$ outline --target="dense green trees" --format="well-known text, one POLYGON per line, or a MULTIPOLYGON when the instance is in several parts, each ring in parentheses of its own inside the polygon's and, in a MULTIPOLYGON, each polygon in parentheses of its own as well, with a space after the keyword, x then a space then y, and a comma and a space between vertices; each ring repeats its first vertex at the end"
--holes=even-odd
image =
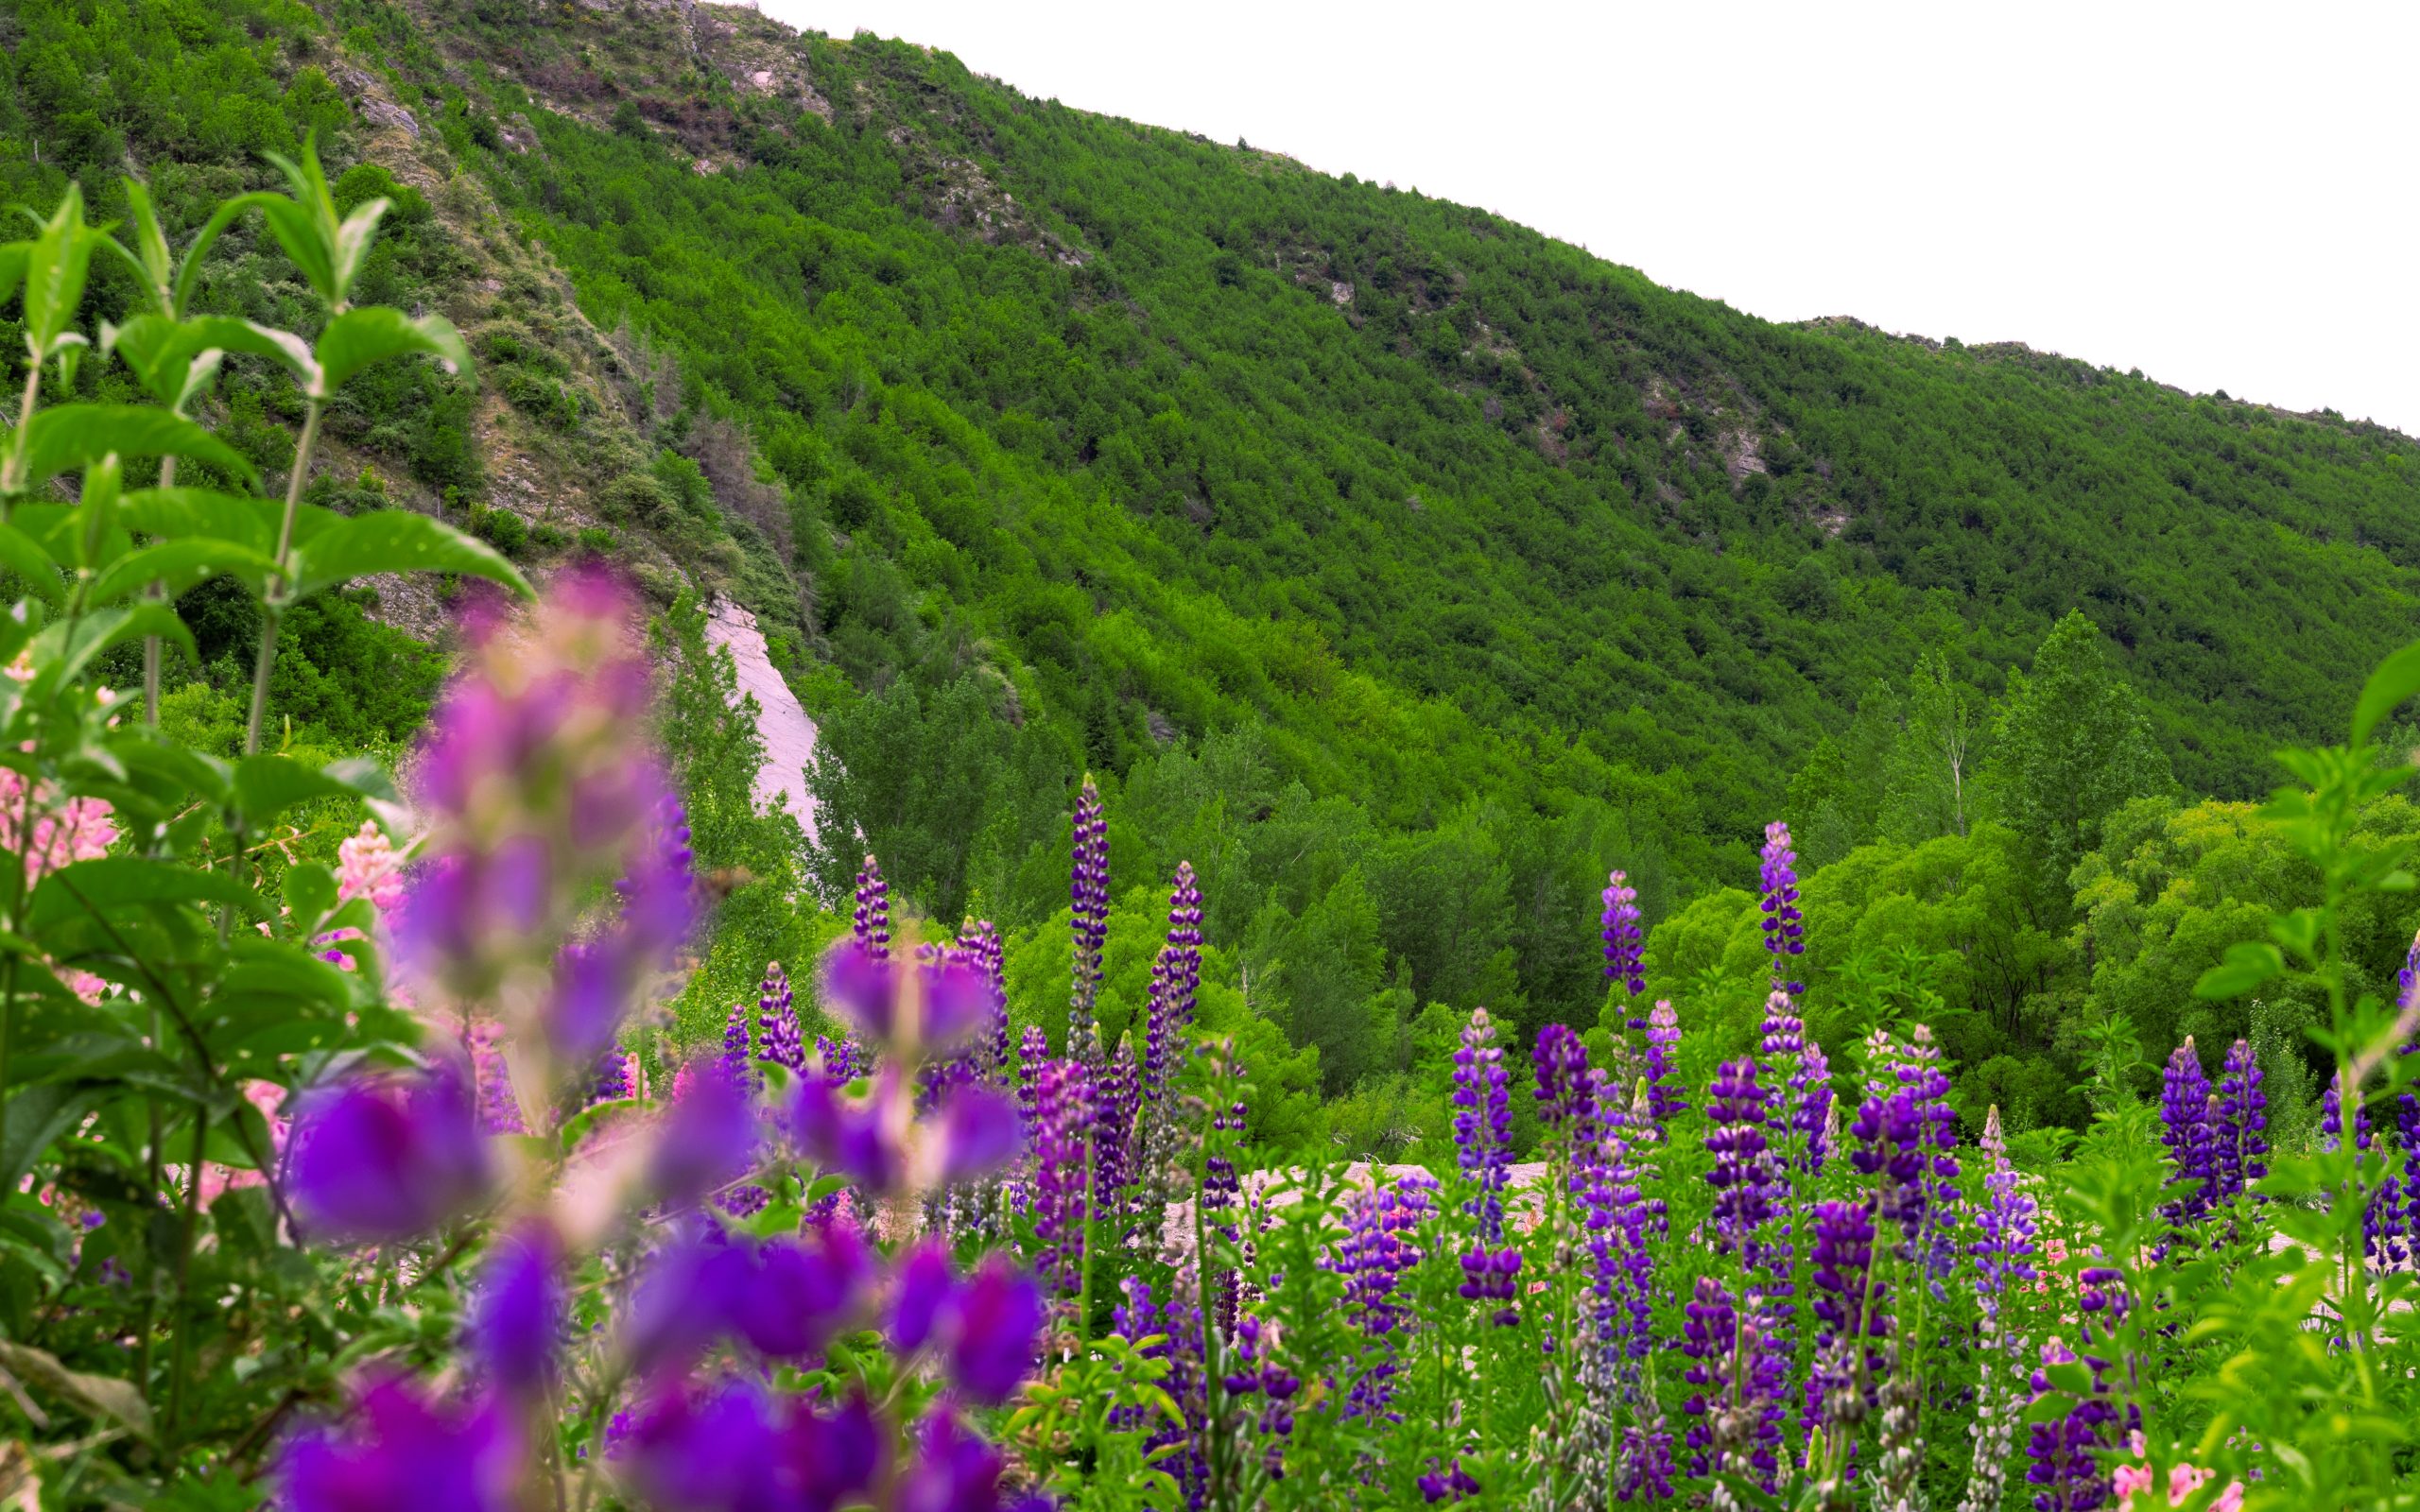
MULTIPOLYGON (((1518 1034, 1599 1016, 1595 894, 1615 865, 1640 885, 1662 989, 1727 1025, 1754 1004, 1754 936, 1739 929, 1760 825, 1787 815, 1811 870, 1818 1028, 1836 1037, 1933 1000, 1961 1011, 1951 1046, 2024 1116, 2070 1117, 2076 1023, 2121 1008, 2149 1027, 2152 989, 2100 983, 2108 891, 2144 843, 2139 804, 2258 794, 2272 747, 2335 729, 2375 648, 2403 632, 2420 582, 2420 463, 2404 437, 2168 389, 2019 348, 1937 347, 1841 321, 1778 327, 1682 294, 1479 212, 1027 98, 904 43, 793 37, 743 11, 692 30, 677 9, 335 0, 326 8, 21 0, 0 75, 0 189, 35 199, 135 161, 175 222, 309 129, 322 132, 346 203, 384 194, 397 206, 366 282, 477 314, 486 393, 423 365, 377 373, 329 421, 360 456, 447 500, 479 497, 501 424, 572 438, 564 488, 614 530, 651 531, 683 568, 749 598, 821 726, 826 762, 803 778, 843 843, 797 864, 831 897, 869 847, 924 915, 1046 930, 1064 904, 1069 797, 1088 770, 1110 796, 1115 895, 1148 895, 1182 858, 1197 865, 1232 1011, 1366 1132, 1426 1117, 1397 1095, 1436 1012, 1489 1004, 1518 1034), (350 104, 371 87, 413 114, 413 145, 372 162, 350 104), (805 82, 766 93, 750 81, 769 61, 805 82)), ((407 727, 431 666, 337 611, 281 678, 298 718, 343 706, 380 730, 407 727)), ((295 419, 238 360, 218 397, 222 434, 270 457, 295 419)), ((271 319, 301 292, 237 239, 205 305, 271 319)), ((348 482, 328 502, 372 508, 375 490, 348 482)))

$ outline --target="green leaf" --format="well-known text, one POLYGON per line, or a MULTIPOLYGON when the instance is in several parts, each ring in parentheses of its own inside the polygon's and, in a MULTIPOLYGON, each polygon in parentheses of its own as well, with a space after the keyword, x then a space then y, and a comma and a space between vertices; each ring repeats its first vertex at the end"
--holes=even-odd
POLYGON ((58 1397, 89 1417, 117 1422, 147 1440, 153 1434, 149 1408, 135 1384, 125 1380, 69 1370, 55 1355, 32 1347, 0 1339, 0 1366, 21 1381, 42 1392, 58 1397))
POLYGON ((259 472, 250 460, 195 422, 153 405, 74 404, 57 406, 38 412, 28 431, 26 488, 62 472, 79 470, 114 452, 123 458, 178 455, 202 459, 256 484, 259 472))
POLYGON ((22 578, 31 590, 56 606, 64 600, 65 589, 59 565, 35 540, 12 524, 0 524, 0 565, 22 578))
POLYGON ((2204 999, 2231 998, 2250 991, 2285 971, 2285 962, 2279 949, 2266 942, 2238 942, 2229 947, 2221 964, 2204 972, 2197 982, 2194 990, 2196 996, 2204 999))
POLYGON ((347 519, 337 518, 294 548, 293 593, 300 598, 359 576, 390 572, 451 572, 493 579, 527 597, 532 591, 521 574, 493 547, 437 520, 406 510, 389 510, 347 519))
POLYGON ((246 543, 189 536, 145 547, 119 558, 92 581, 86 597, 95 608, 141 592, 156 581, 163 584, 171 599, 202 581, 215 576, 233 576, 258 592, 276 569, 273 558, 246 543))
POLYGON ((18 1183, 50 1143, 72 1127, 104 1095, 103 1089, 53 1082, 30 1086, 15 1084, 0 1101, 6 1108, 0 1109, 0 1189, 14 1193, 18 1183))
POLYGON ((33 653, 36 677, 25 686, 25 696, 33 699, 44 698, 82 675, 92 661, 113 645, 155 634, 177 644, 199 660, 190 629, 169 605, 148 602, 104 608, 49 625, 34 640, 33 653))
POLYGON ((28 918, 29 930, 38 939, 45 928, 96 912, 106 917, 128 909, 168 903, 224 903, 257 912, 257 901, 250 890, 230 874, 124 854, 76 862, 45 875, 36 886, 28 918))
POLYGON ((621 1110, 646 1108, 647 1103, 631 1098, 607 1100, 592 1105, 566 1120, 560 1133, 561 1147, 566 1153, 576 1150, 583 1138, 602 1118, 621 1110))
POLYGON ((66 333, 83 295, 95 237, 85 222, 80 187, 71 181, 55 212, 30 244, 25 265, 22 316, 29 346, 37 361, 48 359, 66 333))
POLYGON ((0 303, 5 303, 22 282, 26 273, 30 244, 21 241, 0 243, 0 303))
POLYGON ((2371 675, 2359 697, 2351 727, 2351 744, 2358 746, 2365 744, 2374 730, 2398 706, 2420 692, 2420 642, 2415 642, 2388 657, 2371 675))
POLYGON ((165 541, 195 535, 238 543, 266 557, 274 550, 281 506, 273 500, 227 494, 199 488, 178 487, 133 490, 121 499, 120 515, 130 528, 165 541))
POLYGON ((227 228, 244 214, 278 200, 280 197, 265 192, 255 192, 239 196, 221 203, 186 251, 179 269, 172 294, 170 314, 180 315, 190 307, 192 290, 206 253, 227 228))
POLYGON ((331 305, 340 301, 332 250, 316 216, 290 199, 273 198, 261 204, 270 233, 320 299, 331 305))
POLYGON ((116 516, 123 490, 123 472, 117 454, 112 453, 86 467, 77 507, 79 527, 78 565, 85 572, 96 570, 104 559, 104 549, 116 524, 116 516))
POLYGON ((414 319, 398 310, 381 305, 345 311, 330 321, 313 349, 319 374, 307 390, 313 399, 327 400, 350 376, 370 364, 393 356, 423 352, 439 358, 451 373, 469 369, 469 352, 455 327, 441 316, 432 315, 414 319))
POLYGON ((245 759, 237 765, 234 777, 235 805, 252 830, 261 831, 289 808, 320 798, 356 798, 358 790, 319 769, 281 753, 261 753, 245 759))
POLYGON ((236 352, 264 357, 285 369, 306 387, 315 380, 318 369, 307 343, 292 334, 231 317, 206 316, 182 321, 148 314, 136 317, 122 326, 103 324, 101 348, 118 356, 160 403, 179 409, 198 387, 193 371, 208 352, 236 352))

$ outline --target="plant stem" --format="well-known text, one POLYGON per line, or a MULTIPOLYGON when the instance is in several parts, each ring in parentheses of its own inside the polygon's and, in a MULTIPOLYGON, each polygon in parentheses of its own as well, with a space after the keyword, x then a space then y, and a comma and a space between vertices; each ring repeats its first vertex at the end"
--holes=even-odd
POLYGON ((244 748, 246 757, 258 752, 271 670, 274 664, 276 642, 291 576, 289 557, 293 531, 321 416, 321 404, 316 400, 307 404, 306 417, 291 467, 276 551, 277 576, 262 602, 263 621, 244 748))
POLYGON ((30 445, 30 423, 39 401, 41 361, 38 356, 29 363, 17 420, 15 436, 10 456, 0 467, 0 524, 11 519, 18 493, 24 491, 26 460, 30 445))
MULTIPOLYGON (((145 637, 144 649, 144 719, 147 726, 157 729, 161 683, 161 642, 157 634, 145 637)), ((159 487, 164 490, 173 487, 177 462, 175 455, 167 455, 161 460, 159 487)), ((164 600, 164 585, 155 581, 147 592, 152 600, 164 600)))
POLYGON ((188 1299, 190 1263, 197 1241, 199 1196, 209 1115, 207 1107, 195 1108, 195 1135, 192 1160, 187 1175, 183 1220, 176 1279, 175 1336, 171 1366, 170 1396, 162 1439, 164 1448, 172 1453, 181 1421, 188 1372, 192 1329, 184 1314, 188 1299))

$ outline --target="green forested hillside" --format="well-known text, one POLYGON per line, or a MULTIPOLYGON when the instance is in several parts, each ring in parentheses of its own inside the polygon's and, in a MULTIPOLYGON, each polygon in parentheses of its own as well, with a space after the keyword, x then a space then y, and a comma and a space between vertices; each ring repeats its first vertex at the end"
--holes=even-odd
MULTIPOLYGON (((477 387, 408 368, 337 423, 337 503, 448 508, 538 562, 586 547, 741 595, 766 619, 837 760, 812 780, 833 833, 855 827, 923 909, 1042 930, 1063 906, 1069 796, 1088 768, 1110 793, 1117 896, 1192 858, 1244 1002, 1319 1051, 1327 1091, 1377 1086, 1422 1057, 1426 1004, 1593 1022, 1595 891, 1616 864, 1638 878, 1670 990, 1720 970, 1765 820, 1791 816, 1806 861, 1852 865, 1824 899, 1969 899, 1966 922, 1841 924, 1817 987, 1847 1013, 1929 989, 1973 1009, 1958 1053, 2031 1075, 2040 1117, 2058 1117, 2080 1009, 2113 1002, 2088 928, 2154 820, 2122 804, 2257 796, 2274 747, 2333 732, 2379 649, 2407 638, 2420 581, 2420 449, 2398 434, 2204 396, 2025 350, 1896 338, 1847 320, 1782 327, 1686 295, 1484 213, 1017 94, 942 55, 875 39, 799 38, 750 12, 672 4, 330 0, 324 5, 0 0, 0 190, 42 204, 73 176, 105 207, 129 163, 187 213, 313 129, 358 196, 392 192, 406 209, 377 299, 446 307, 484 361, 477 387), (2050 670, 2036 649, 2075 610, 2050 670)), ((222 278, 209 297, 238 312, 280 297, 268 274, 222 278)), ((269 427, 236 362, 223 403, 269 427)), ((822 858, 836 888, 856 858, 822 858)))

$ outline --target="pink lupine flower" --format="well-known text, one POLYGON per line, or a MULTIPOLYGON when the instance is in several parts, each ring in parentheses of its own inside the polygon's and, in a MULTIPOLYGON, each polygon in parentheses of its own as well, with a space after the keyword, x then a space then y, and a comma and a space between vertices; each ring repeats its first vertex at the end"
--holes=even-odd
POLYGON ((406 898, 401 859, 392 844, 373 822, 365 820, 358 833, 340 843, 338 850, 339 899, 346 902, 358 898, 369 898, 384 924, 406 898))

